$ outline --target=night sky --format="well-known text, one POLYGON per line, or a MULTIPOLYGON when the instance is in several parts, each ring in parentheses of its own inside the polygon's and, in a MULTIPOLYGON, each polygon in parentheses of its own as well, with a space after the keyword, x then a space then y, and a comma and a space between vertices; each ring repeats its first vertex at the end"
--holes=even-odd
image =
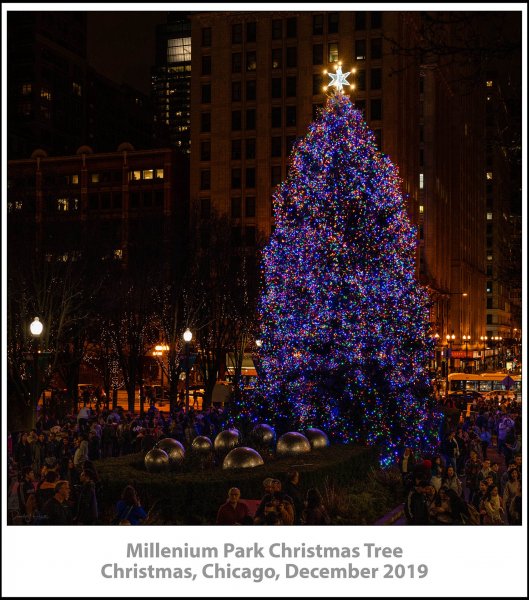
POLYGON ((156 24, 166 23, 167 12, 125 11, 121 12, 117 11, 99 12, 88 12, 88 61, 98 72, 118 83, 126 83, 146 94, 150 93, 150 70, 155 61, 156 24))

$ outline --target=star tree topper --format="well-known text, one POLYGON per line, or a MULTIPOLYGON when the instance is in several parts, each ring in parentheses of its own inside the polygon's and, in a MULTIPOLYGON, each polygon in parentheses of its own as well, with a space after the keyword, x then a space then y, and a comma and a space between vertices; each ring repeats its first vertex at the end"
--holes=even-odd
POLYGON ((336 92, 343 92, 343 85, 345 84, 349 85, 347 78, 350 74, 350 72, 342 73, 342 68, 340 64, 336 69, 336 74, 328 73, 329 77, 331 78, 331 82, 328 87, 336 87, 336 92))

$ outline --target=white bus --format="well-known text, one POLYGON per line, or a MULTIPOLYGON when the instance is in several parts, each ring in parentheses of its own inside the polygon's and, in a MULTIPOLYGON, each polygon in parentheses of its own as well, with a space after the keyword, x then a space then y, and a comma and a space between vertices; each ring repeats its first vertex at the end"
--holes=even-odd
POLYGON ((489 394, 499 393, 513 397, 520 402, 522 389, 521 384, 521 376, 502 373, 485 373, 479 374, 457 373, 453 373, 448 375, 449 385, 449 392, 477 392, 485 396, 489 394))

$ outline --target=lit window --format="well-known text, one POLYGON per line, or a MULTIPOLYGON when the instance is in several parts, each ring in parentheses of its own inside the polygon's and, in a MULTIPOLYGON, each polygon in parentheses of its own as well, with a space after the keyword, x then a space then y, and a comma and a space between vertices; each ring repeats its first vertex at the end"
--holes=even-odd
POLYGON ((419 207, 419 213, 422 214, 424 213, 424 207, 425 206, 421 205, 419 207))
POLYGON ((113 255, 114 259, 119 260, 121 260, 123 256, 123 252, 122 249, 115 249, 113 253, 113 255))
POLYGON ((423 189, 424 187, 424 175, 425 174, 421 173, 419 175, 419 185, 420 189, 423 189))
POLYGON ((491 212, 488 212, 486 216, 487 221, 488 220, 492 220, 493 216, 491 212))
POLYGON ((31 94, 32 90, 32 84, 30 83, 24 83, 26 84, 22 84, 22 95, 26 96, 31 94))
POLYGON ((492 261, 493 259, 492 255, 487 255, 487 261, 492 261))
POLYGON ((57 210, 60 211, 68 211, 69 209, 69 199, 67 198, 59 198, 61 199, 57 199, 57 210))
POLYGON ((40 93, 41 98, 50 101, 51 99, 51 92, 50 90, 46 88, 42 88, 41 91, 41 95, 40 93))
POLYGON ((77 83, 78 82, 73 82, 72 86, 73 88, 73 93, 78 96, 81 96, 82 94, 82 89, 81 84, 77 83))
POLYGON ((493 85, 493 81, 489 80, 486 82, 486 86, 488 87, 492 87, 493 85))
POLYGON ((79 184, 79 176, 76 174, 75 174, 71 176, 71 183, 75 185, 79 184))
POLYGON ((155 177, 158 179, 163 179, 164 177, 164 169, 162 168, 157 168, 159 169, 155 169, 155 177))
POLYGON ((336 43, 329 43, 328 46, 328 62, 330 63, 337 62, 338 60, 338 44, 336 43))
POLYGON ((153 169, 143 170, 143 179, 148 180, 153 179, 154 175, 153 169))
POLYGON ((141 171, 137 170, 133 170, 135 171, 131 171, 129 175, 131 181, 139 181, 141 178, 141 171))
POLYGON ((487 180, 491 180, 493 179, 492 172, 487 172, 486 174, 486 178, 487 180))
POLYGON ((167 59, 169 63, 180 62, 186 62, 191 60, 191 38, 189 37, 183 38, 169 39, 167 43, 167 59))
POLYGON ((95 173, 91 174, 91 182, 93 183, 97 183, 100 181, 100 177, 98 173, 95 173))

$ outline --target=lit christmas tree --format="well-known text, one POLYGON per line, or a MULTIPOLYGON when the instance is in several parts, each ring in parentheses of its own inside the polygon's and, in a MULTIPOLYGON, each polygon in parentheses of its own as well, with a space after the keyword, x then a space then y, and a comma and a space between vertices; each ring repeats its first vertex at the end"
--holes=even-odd
POLYGON ((259 353, 258 415, 281 430, 302 430, 310 426, 324 429, 335 441, 364 443, 381 447, 381 463, 388 466, 405 445, 421 451, 432 450, 437 440, 438 420, 429 396, 427 365, 432 346, 428 331, 428 295, 415 279, 414 262, 416 232, 407 215, 396 167, 377 148, 371 131, 342 89, 347 77, 339 67, 330 85, 336 87, 318 119, 309 126, 308 135, 294 147, 288 177, 273 196, 276 227, 263 255, 264 287, 259 306, 262 346, 259 353))

